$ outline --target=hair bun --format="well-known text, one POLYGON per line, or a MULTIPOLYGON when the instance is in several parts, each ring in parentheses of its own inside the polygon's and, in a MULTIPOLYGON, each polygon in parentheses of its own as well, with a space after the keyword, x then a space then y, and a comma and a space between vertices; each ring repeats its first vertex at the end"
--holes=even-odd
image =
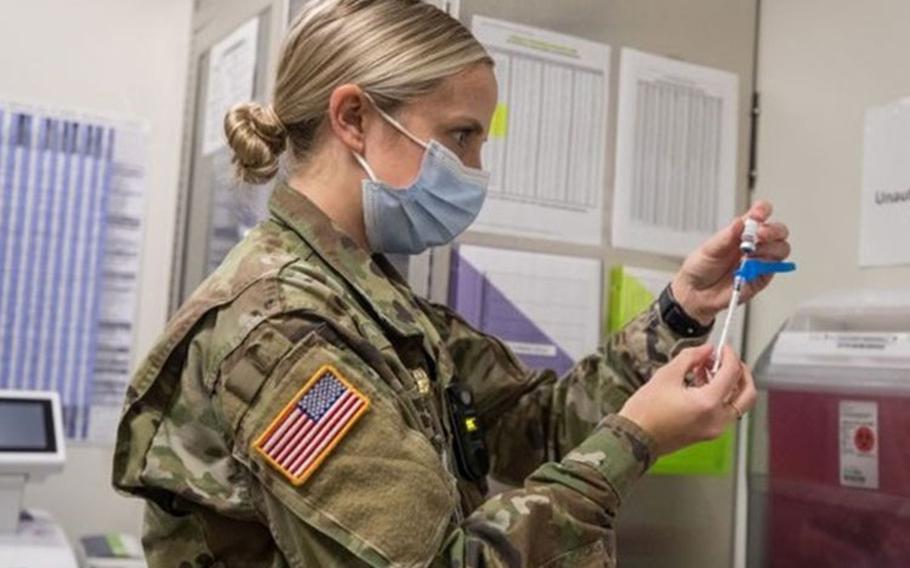
POLYGON ((265 183, 274 177, 279 167, 279 158, 287 146, 287 130, 273 109, 254 102, 238 104, 232 107, 225 116, 224 127, 227 140, 234 153, 232 160, 239 178, 248 183, 257 184, 265 183))

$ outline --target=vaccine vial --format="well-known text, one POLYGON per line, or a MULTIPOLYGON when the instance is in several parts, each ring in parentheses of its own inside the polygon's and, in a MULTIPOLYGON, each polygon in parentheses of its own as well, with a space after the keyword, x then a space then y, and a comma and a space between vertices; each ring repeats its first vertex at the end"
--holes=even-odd
POLYGON ((740 246, 741 252, 747 255, 750 255, 755 253, 757 247, 759 222, 750 218, 745 221, 745 227, 740 246))

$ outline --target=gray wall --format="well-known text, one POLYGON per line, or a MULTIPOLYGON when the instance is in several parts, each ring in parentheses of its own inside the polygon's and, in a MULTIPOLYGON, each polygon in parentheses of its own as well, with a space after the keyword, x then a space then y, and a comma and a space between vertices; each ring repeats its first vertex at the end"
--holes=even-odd
POLYGON ((905 289, 910 285, 910 267, 859 269, 858 264, 859 214, 862 168, 864 112, 868 107, 882 105, 910 95, 910 75, 907 64, 910 42, 906 24, 910 21, 910 3, 903 0, 877 0, 857 3, 844 0, 767 0, 763 1, 758 84, 763 97, 758 156, 759 179, 755 196, 773 200, 782 219, 789 223, 799 272, 776 285, 752 304, 748 345, 750 357, 756 357, 799 303, 832 289, 862 287, 893 287, 905 289))

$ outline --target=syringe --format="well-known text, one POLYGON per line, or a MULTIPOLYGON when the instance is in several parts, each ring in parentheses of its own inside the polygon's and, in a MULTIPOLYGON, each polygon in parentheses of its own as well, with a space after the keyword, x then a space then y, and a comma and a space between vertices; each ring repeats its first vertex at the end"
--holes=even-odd
MULTIPOLYGON (((738 271, 734 278, 733 290, 720 337, 714 351, 714 361, 711 372, 712 376, 717 373, 720 367, 723 348, 727 341, 734 317, 741 295, 742 288, 746 279, 738 271)), ((741 240, 740 249, 743 254, 740 269, 744 267, 746 262, 757 250, 759 222, 750 218, 745 221, 745 226, 741 240)))

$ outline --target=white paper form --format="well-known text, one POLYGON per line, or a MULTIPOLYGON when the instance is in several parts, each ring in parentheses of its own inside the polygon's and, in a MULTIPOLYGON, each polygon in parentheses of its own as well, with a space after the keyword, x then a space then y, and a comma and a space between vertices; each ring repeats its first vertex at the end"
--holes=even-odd
POLYGON ((472 230, 599 245, 602 237, 604 173, 605 162, 610 48, 602 44, 513 23, 476 16, 473 21, 473 32, 486 47, 495 61, 495 72, 499 86, 499 100, 483 155, 484 167, 492 172, 490 194, 472 230))
POLYGON ((667 255, 684 256, 735 216, 738 104, 738 78, 735 74, 624 48, 621 55, 612 236, 612 246, 667 255))
POLYGON ((134 327, 137 312, 145 226, 147 134, 145 130, 120 127, 117 132, 118 140, 114 148, 106 235, 101 298, 102 302, 98 316, 91 407, 84 439, 97 443, 113 442, 126 390, 129 384, 133 351, 134 327))
POLYGON ((863 162, 863 179, 860 233, 859 264, 864 267, 910 264, 910 232, 907 227, 910 222, 910 97, 892 104, 868 110, 865 119, 865 132, 863 162))
POLYGON ((575 362, 596 350, 600 343, 601 283, 602 275, 600 260, 514 251, 492 248, 462 245, 454 253, 451 287, 451 305, 476 327, 503 340, 525 363, 534 368, 549 368, 561 373, 567 371, 575 362))
POLYGON ((224 132, 224 119, 227 112, 234 104, 249 101, 253 95, 257 58, 259 17, 254 17, 211 48, 209 52, 204 125, 202 147, 203 154, 207 156, 226 144, 224 132))
MULTIPOLYGON (((27 105, 0 103, 0 316, 0 388, 56 390, 61 394, 67 437, 78 439, 92 438, 91 420, 95 410, 105 406, 112 417, 119 413, 128 381, 138 287, 145 192, 147 127, 134 121, 105 118, 83 113, 55 111, 27 105)), ((112 430, 104 432, 109 440, 112 430)))

